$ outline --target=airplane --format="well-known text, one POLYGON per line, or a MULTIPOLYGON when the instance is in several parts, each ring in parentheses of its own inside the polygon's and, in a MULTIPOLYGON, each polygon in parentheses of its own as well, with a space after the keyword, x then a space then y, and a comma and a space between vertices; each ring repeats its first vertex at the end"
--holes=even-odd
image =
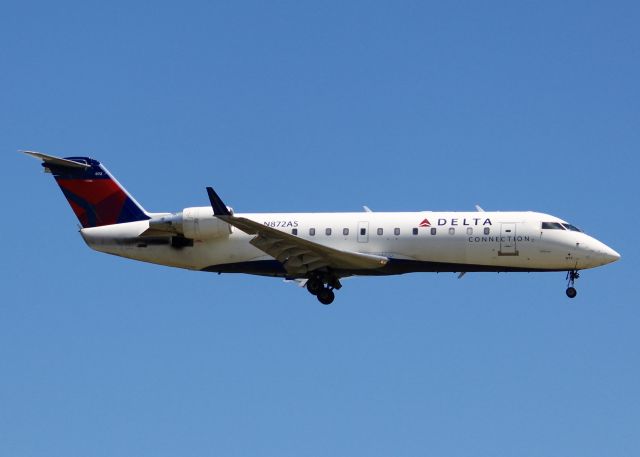
POLYGON ((52 174, 82 226, 80 233, 87 245, 97 251, 136 260, 185 269, 219 273, 239 273, 278 277, 297 282, 323 304, 331 304, 343 278, 354 276, 372 276, 395 275, 416 272, 454 272, 460 277, 469 272, 567 272, 567 297, 573 298, 578 294, 574 286, 580 270, 598 267, 618 260, 621 256, 616 251, 562 219, 539 212, 488 212, 477 206, 475 212, 373 212, 364 206, 364 212, 322 213, 262 213, 238 214, 225 204, 211 186, 206 188, 211 206, 186 208, 178 212, 151 213, 145 210, 98 160, 87 157, 57 157, 33 151, 20 151, 41 160, 45 172, 52 174))

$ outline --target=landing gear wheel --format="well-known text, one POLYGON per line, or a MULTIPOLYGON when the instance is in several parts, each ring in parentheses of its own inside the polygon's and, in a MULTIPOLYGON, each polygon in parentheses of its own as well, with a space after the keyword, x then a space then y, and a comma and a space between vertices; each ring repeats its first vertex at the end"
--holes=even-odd
POLYGON ((307 281, 306 285, 307 291, 313 295, 318 295, 319 293, 323 288, 324 287, 322 281, 316 278, 312 278, 307 281))
POLYGON ((317 298, 319 302, 325 305, 329 305, 330 304, 334 301, 335 297, 334 291, 328 288, 322 288, 317 294, 317 298))
POLYGON ((579 272, 577 270, 567 271, 567 278, 568 282, 566 291, 566 295, 570 298, 575 298, 577 294, 577 290, 573 287, 574 285, 575 280, 577 280, 580 276, 579 272))

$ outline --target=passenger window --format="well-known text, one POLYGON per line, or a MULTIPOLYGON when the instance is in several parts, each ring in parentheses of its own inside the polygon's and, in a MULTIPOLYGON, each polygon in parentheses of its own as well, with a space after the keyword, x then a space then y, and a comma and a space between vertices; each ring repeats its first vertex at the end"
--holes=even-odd
POLYGON ((382 228, 378 228, 377 231, 377 235, 382 236, 383 234, 383 230, 382 228))
POLYGON ((400 228, 394 228, 394 234, 395 236, 399 236, 400 234, 400 228))
POLYGON ((433 226, 430 230, 430 234, 432 235, 436 235, 437 231, 438 230, 434 227, 433 226))
POLYGON ((473 233, 473 228, 469 227, 468 227, 466 231, 467 235, 472 235, 473 233))
POLYGON ((455 229, 454 227, 450 227, 448 231, 450 235, 454 235, 455 233, 455 229))
POLYGON ((343 228, 343 234, 344 236, 348 236, 349 234, 349 228, 343 228))
POLYGON ((362 236, 366 235, 366 228, 361 228, 360 231, 360 235, 362 236))
POLYGON ((293 228, 292 230, 292 234, 296 236, 298 235, 298 230, 297 228, 293 228))
POLYGON ((414 235, 418 235, 418 228, 413 228, 412 230, 412 234, 414 235))
POLYGON ((326 228, 325 232, 326 236, 330 236, 332 232, 332 229, 330 228, 326 228))
POLYGON ((489 227, 485 227, 483 231, 484 235, 489 235, 490 233, 490 229, 489 227))
POLYGON ((309 231, 309 235, 311 236, 315 236, 315 228, 310 228, 309 231))

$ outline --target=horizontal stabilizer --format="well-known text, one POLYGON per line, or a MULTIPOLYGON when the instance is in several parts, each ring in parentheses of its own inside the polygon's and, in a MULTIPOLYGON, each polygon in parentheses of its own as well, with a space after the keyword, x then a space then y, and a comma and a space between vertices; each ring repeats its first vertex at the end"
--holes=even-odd
POLYGON ((91 166, 85 163, 82 163, 71 160, 56 157, 33 151, 23 151, 25 150, 19 152, 21 152, 36 158, 43 160, 44 163, 54 165, 58 167, 76 168, 83 169, 87 169, 91 167, 91 166))

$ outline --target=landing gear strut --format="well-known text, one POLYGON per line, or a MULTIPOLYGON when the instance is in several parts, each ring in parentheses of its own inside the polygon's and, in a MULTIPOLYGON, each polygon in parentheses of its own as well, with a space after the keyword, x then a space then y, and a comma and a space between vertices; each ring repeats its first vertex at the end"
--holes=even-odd
POLYGON ((567 272, 568 287, 567 287, 566 291, 566 295, 570 298, 575 298, 577 294, 577 291, 574 286, 574 282, 580 277, 579 272, 576 270, 572 270, 567 272))
POLYGON ((322 276, 319 275, 310 277, 305 285, 309 293, 317 297, 319 302, 325 305, 329 305, 334 301, 335 297, 334 289, 340 289, 341 285, 337 277, 326 275, 322 276))

